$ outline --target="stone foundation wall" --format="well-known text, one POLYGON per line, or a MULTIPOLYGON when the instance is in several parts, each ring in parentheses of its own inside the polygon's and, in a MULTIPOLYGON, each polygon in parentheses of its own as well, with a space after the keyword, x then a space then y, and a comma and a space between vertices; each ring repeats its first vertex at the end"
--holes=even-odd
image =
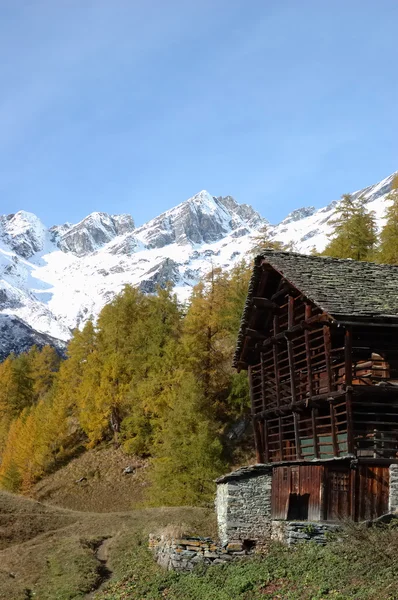
POLYGON ((191 571, 199 564, 208 566, 212 564, 224 564, 231 561, 236 560, 251 553, 253 549, 245 549, 243 543, 231 543, 224 547, 218 546, 211 538, 192 537, 188 537, 180 539, 172 539, 150 535, 149 540, 149 547, 155 555, 156 560, 159 565, 168 570, 174 570, 180 572, 187 572, 191 571))
POLYGON ((339 525, 330 523, 324 523, 308 521, 301 522, 293 521, 272 521, 271 526, 271 538, 276 541, 286 544, 290 546, 298 543, 311 541, 321 545, 324 545, 328 540, 330 534, 338 532, 339 525))
POLYGON ((398 464, 391 464, 389 470, 390 479, 389 492, 389 512, 391 513, 398 512, 398 464))
POLYGON ((272 473, 271 468, 258 465, 242 468, 217 480, 216 508, 219 538, 222 544, 250 540, 258 543, 271 538, 271 495, 272 473))

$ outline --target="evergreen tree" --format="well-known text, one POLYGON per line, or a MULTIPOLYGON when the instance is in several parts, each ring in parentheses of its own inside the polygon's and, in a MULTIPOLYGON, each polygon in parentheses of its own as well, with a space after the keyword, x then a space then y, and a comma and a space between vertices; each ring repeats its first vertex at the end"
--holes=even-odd
POLYGON ((34 401, 33 386, 33 381, 31 371, 30 362, 26 354, 21 354, 20 356, 10 355, 0 366, 0 379, 1 383, 0 390, 0 415, 4 418, 11 417, 15 417, 26 407, 32 405, 34 401))
POLYGON ((397 265, 398 263, 398 174, 393 180, 390 193, 387 198, 391 205, 386 209, 386 222, 380 234, 380 250, 378 260, 383 263, 397 265))
POLYGON ((256 255, 261 254, 261 251, 265 249, 280 250, 284 250, 285 248, 283 243, 279 241, 272 238, 269 228, 269 224, 264 224, 258 231, 256 235, 253 240, 254 244, 252 250, 252 254, 256 255))
POLYGON ((373 212, 368 212, 365 205, 366 203, 362 197, 355 202, 350 195, 344 195, 336 210, 336 218, 330 223, 335 227, 331 235, 331 240, 322 254, 336 258, 351 258, 357 260, 371 260, 375 257, 377 238, 375 216, 373 212))
POLYGON ((208 415, 207 402, 197 382, 191 373, 178 373, 170 392, 170 405, 157 436, 157 443, 151 473, 151 485, 149 489, 149 500, 152 505, 174 506, 183 505, 203 505, 214 500, 214 479, 225 470, 226 465, 222 457, 222 445, 215 421, 208 415))
POLYGON ((28 358, 30 365, 31 376, 33 381, 33 392, 35 401, 37 401, 45 396, 49 392, 52 387, 60 365, 60 358, 59 356, 53 347, 46 345, 40 351, 35 345, 31 348, 28 354, 28 358))

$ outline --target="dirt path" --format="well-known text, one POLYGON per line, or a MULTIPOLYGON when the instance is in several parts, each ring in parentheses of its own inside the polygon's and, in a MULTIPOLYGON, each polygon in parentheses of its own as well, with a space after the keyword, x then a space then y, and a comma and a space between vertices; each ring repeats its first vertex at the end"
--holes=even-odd
POLYGON ((96 557, 99 562, 98 571, 99 578, 97 587, 93 590, 87 595, 85 596, 86 600, 95 598, 96 594, 102 589, 112 576, 112 571, 109 567, 108 561, 109 559, 109 548, 113 540, 112 536, 104 539, 96 549, 96 557))

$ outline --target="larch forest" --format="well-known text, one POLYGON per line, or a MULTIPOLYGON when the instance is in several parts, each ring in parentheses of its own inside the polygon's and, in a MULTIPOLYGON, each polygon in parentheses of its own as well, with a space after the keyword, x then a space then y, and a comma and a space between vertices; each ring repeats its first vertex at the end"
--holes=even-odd
MULTIPOLYGON (((212 502, 215 477, 239 461, 247 448, 231 434, 237 423, 248 422, 249 395, 245 373, 236 373, 230 366, 249 280, 252 256, 226 273, 216 268, 194 288, 188 305, 179 304, 170 285, 149 296, 129 286, 102 310, 96 323, 89 321, 81 331, 76 330, 68 346, 66 358, 61 358, 49 345, 40 350, 35 347, 25 354, 9 356, 0 366, 0 483, 5 490, 27 494, 36 481, 65 463, 79 451, 107 444, 122 446, 124 453, 148 458, 150 463, 150 484, 147 491, 146 505, 198 505, 212 502)), ((398 264, 398 179, 395 179, 389 199, 393 201, 386 212, 386 224, 380 233, 376 231, 374 216, 366 210, 365 202, 344 195, 338 207, 332 236, 323 254, 333 257, 398 264)), ((283 244, 271 239, 264 227, 259 233, 252 254, 258 253, 262 247, 283 249, 283 244)))

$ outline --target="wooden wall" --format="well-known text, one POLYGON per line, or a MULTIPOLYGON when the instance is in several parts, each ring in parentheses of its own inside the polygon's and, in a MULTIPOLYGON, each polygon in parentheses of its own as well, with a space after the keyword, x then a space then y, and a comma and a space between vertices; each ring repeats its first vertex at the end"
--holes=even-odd
POLYGON ((389 474, 389 468, 385 466, 361 465, 355 470, 345 465, 333 464, 335 465, 314 465, 280 466, 274 468, 272 486, 272 506, 271 513, 273 519, 294 520, 322 520, 335 521, 349 519, 360 521, 373 519, 388 512, 389 474))

